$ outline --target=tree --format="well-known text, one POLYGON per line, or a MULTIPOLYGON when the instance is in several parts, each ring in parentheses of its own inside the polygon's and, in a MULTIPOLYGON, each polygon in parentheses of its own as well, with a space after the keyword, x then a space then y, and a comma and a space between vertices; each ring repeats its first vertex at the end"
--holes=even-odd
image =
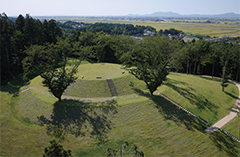
POLYGON ((140 80, 143 80, 146 84, 152 96, 155 90, 162 84, 165 79, 166 81, 166 77, 169 73, 170 54, 174 51, 174 47, 172 45, 170 40, 166 37, 155 36, 151 36, 151 37, 144 38, 143 40, 133 46, 131 51, 128 56, 126 55, 127 58, 124 63, 128 69, 130 73, 140 80), (133 68, 128 68, 131 67, 133 68))
POLYGON ((28 56, 23 60, 23 64, 24 74, 26 77, 30 75, 35 75, 33 76, 40 75, 43 79, 43 85, 48 88, 51 93, 57 98, 61 101, 61 97, 64 91, 70 84, 74 82, 77 78, 75 75, 77 73, 77 69, 80 64, 81 59, 76 61, 69 67, 67 64, 68 57, 71 56, 72 52, 71 46, 69 42, 66 40, 62 40, 61 38, 54 46, 53 44, 46 46, 48 47, 42 46, 34 45, 27 49, 25 52, 28 56))
POLYGON ((220 83, 222 87, 222 91, 224 91, 224 87, 225 89, 228 85, 227 82, 228 84, 229 75, 227 73, 227 67, 228 61, 225 61, 223 68, 221 83, 220 83))
POLYGON ((69 56, 70 56, 72 52, 70 43, 66 40, 61 40, 56 43, 51 51, 56 51, 55 55, 51 56, 51 60, 54 60, 53 64, 48 65, 46 70, 46 67, 45 69, 46 71, 40 75, 44 80, 42 82, 44 86, 48 87, 50 92, 61 101, 61 97, 66 88, 72 83, 74 83, 77 78, 75 75, 77 73, 77 69, 80 64, 80 61, 76 61, 71 67, 67 67, 67 60, 69 56), (56 67, 59 66, 59 62, 58 60, 63 61, 60 63, 60 69, 56 67))
POLYGON ((231 45, 224 40, 219 43, 219 47, 221 51, 220 62, 222 66, 222 73, 221 77, 222 77, 221 81, 222 91, 224 91, 224 88, 228 86, 228 84, 227 84, 229 77, 230 79, 229 72, 229 60, 231 56, 230 52, 231 48, 231 45))
POLYGON ((51 146, 45 148, 44 151, 43 157, 68 157, 72 156, 71 154, 71 150, 65 150, 61 144, 58 144, 60 143, 55 141, 55 140, 51 140, 53 141, 50 141, 51 146))

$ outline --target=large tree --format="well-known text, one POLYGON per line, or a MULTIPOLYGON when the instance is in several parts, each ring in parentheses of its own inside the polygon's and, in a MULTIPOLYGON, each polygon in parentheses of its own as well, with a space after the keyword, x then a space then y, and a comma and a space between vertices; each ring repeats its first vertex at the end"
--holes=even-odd
POLYGON ((55 45, 52 44, 46 47, 44 46, 32 46, 25 51, 27 55, 23 62, 25 76, 30 75, 40 75, 43 79, 43 85, 47 87, 52 94, 61 101, 61 97, 66 88, 78 78, 75 75, 77 71, 77 69, 80 64, 81 59, 74 61, 71 66, 67 66, 67 63, 68 57, 72 55, 72 48, 68 40, 64 40, 60 39, 55 45))
POLYGON ((170 55, 174 50, 175 49, 173 45, 171 40, 168 39, 170 38, 164 37, 156 36, 153 36, 145 38, 144 39, 132 47, 132 51, 130 52, 128 56, 126 55, 125 64, 129 69, 129 72, 135 76, 137 78, 145 82, 152 96, 155 90, 162 84, 165 79, 166 81, 166 77, 169 73, 170 67, 170 55))

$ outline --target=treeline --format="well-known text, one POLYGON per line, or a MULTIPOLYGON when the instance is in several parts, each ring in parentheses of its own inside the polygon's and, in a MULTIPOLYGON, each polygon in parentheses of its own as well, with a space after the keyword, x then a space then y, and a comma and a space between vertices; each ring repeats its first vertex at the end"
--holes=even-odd
POLYGON ((56 43, 58 37, 62 37, 62 31, 60 27, 58 27, 55 20, 46 21, 42 22, 38 19, 34 19, 27 14, 26 17, 19 15, 15 22, 8 18, 6 14, 2 13, 0 16, 0 31, 1 37, 0 35, 1 67, 1 84, 17 76, 22 73, 23 73, 22 62, 27 55, 23 52, 31 45, 43 45, 49 43, 56 43))
POLYGON ((140 52, 145 50, 148 46, 147 51, 155 51, 160 40, 163 46, 166 40, 166 44, 171 51, 168 55, 169 66, 173 71, 196 75, 209 75, 230 78, 237 81, 240 81, 240 48, 237 42, 233 43, 225 41, 214 43, 207 42, 203 39, 185 43, 182 39, 174 38, 170 40, 164 35, 162 36, 158 34, 154 36, 145 37, 143 42, 136 41, 135 39, 129 36, 117 35, 111 35, 104 32, 95 32, 97 31, 83 29, 82 32, 79 31, 72 34, 66 33, 63 36, 61 29, 57 26, 56 21, 52 20, 43 22, 34 19, 27 15, 24 19, 20 14, 15 23, 14 23, 3 13, 0 20, 1 32, 1 82, 3 83, 21 74, 25 71, 25 76, 29 77, 37 75, 41 72, 32 68, 38 65, 47 64, 45 56, 49 55, 60 63, 65 59, 62 57, 75 58, 83 58, 92 62, 97 62, 126 63, 132 53, 136 51, 140 52), (141 43, 143 43, 147 46, 140 46, 141 43), (157 45, 152 47, 149 45, 157 45))
POLYGON ((164 29, 166 30, 159 29, 161 30, 157 33, 160 35, 166 35, 170 34, 173 35, 177 35, 181 33, 183 33, 183 31, 174 29, 175 28, 172 28, 168 29, 164 29))
POLYGON ((156 29, 152 27, 148 26, 143 26, 137 25, 135 26, 131 24, 122 24, 104 23, 97 23, 91 24, 80 22, 68 21, 64 23, 58 23, 58 26, 62 28, 64 34, 65 33, 73 33, 78 31, 82 32, 84 29, 99 32, 103 31, 105 33, 112 35, 123 35, 138 36, 142 36, 144 33, 144 31, 149 31, 156 32, 156 29))

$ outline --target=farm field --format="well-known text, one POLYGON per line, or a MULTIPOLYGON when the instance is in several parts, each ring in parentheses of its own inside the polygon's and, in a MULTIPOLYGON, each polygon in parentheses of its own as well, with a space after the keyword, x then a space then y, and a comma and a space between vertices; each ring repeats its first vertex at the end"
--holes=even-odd
MULTIPOLYGON (((156 92, 153 97, 146 93, 147 89, 143 82, 139 81, 128 73, 122 74, 122 70, 120 65, 110 64, 101 65, 102 68, 96 70, 100 73, 95 72, 95 68, 91 69, 90 66, 96 65, 87 63, 79 66, 82 72, 79 76, 85 75, 85 79, 79 77, 75 84, 71 85, 64 94, 65 98, 62 102, 59 102, 42 86, 40 77, 36 77, 27 85, 22 87, 21 90, 30 89, 15 95, 9 86, 2 87, 0 92, 1 104, 1 143, 0 156, 41 156, 45 147, 49 145, 49 141, 54 138, 54 126, 57 124, 65 126, 62 131, 65 133, 65 140, 61 142, 65 149, 71 149, 74 156, 107 156, 107 148, 119 148, 124 141, 136 144, 139 150, 143 151, 146 156, 177 156, 181 155, 194 156, 239 156, 239 144, 221 132, 218 131, 212 134, 205 133, 206 126, 190 115, 176 107, 157 94, 158 92, 162 93, 207 121, 212 124, 228 114, 238 95, 237 87, 230 83, 225 93, 221 91, 221 87, 219 82, 206 76, 196 76, 174 73, 170 73, 167 80, 156 92), (99 76, 102 70, 112 72, 104 75, 113 79, 113 81, 118 97, 113 99, 105 82, 106 78, 97 80, 95 75, 99 76), (103 136, 103 140, 97 140, 91 137, 103 136), (91 119, 99 121, 96 126, 91 119), (39 121, 45 126, 39 126, 39 121), (76 128, 81 128, 79 133, 76 128), (104 128, 109 128, 103 132, 104 128), (50 125, 50 129, 46 127, 50 125), (81 93, 78 91, 85 91, 81 93)), ((233 122, 226 126, 226 130, 235 135, 238 129, 232 126, 239 120, 234 118, 233 122)))
POLYGON ((72 20, 80 22, 91 23, 101 22, 106 23, 111 23, 130 24, 137 25, 150 26, 154 27, 158 32, 161 28, 163 30, 167 29, 174 28, 178 30, 181 30, 186 33, 203 34, 208 35, 212 37, 221 37, 226 36, 235 37, 240 36, 240 24, 238 24, 231 22, 227 22, 227 24, 224 23, 226 22, 220 22, 219 24, 207 23, 193 23, 173 22, 165 22, 145 21, 123 20, 111 20, 113 19, 105 20, 99 19, 77 18, 72 18, 60 19, 56 18, 56 20, 62 20, 66 21, 68 20, 72 20))

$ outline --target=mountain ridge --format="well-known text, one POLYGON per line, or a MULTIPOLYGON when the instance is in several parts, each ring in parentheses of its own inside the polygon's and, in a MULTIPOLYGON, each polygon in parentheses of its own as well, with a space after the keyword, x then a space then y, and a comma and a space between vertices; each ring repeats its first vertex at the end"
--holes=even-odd
POLYGON ((208 17, 225 18, 240 18, 240 14, 236 14, 232 12, 230 12, 222 14, 209 15, 205 14, 207 15, 201 14, 193 14, 185 15, 169 11, 170 12, 164 12, 158 11, 160 12, 155 12, 151 14, 146 14, 142 15, 136 14, 130 14, 125 16, 129 16, 146 17, 208 17))

